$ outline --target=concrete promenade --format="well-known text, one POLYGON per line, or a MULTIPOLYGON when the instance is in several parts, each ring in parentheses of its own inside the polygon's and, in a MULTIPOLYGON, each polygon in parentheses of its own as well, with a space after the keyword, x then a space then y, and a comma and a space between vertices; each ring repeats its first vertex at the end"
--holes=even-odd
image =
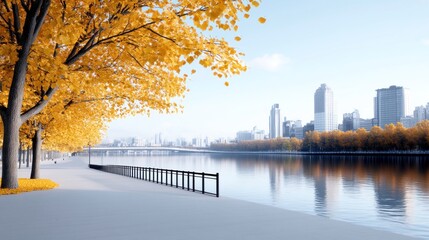
MULTIPOLYGON (((54 190, 34 192, 8 196, 0 196, 0 240, 19 240, 24 239, 39 240, 73 240, 94 239, 107 240, 119 239, 129 240, 146 239, 161 240, 165 239, 178 240, 206 239, 210 240, 239 239, 251 240, 284 239, 320 239, 337 240, 354 239, 358 240, 383 239, 413 239, 413 238, 324 218, 223 197, 216 198, 185 191, 144 181, 88 169, 86 159, 58 160, 58 164, 42 163, 41 177, 51 179, 61 185, 54 190)), ((21 169, 20 177, 28 177, 31 172, 27 169, 21 169)))

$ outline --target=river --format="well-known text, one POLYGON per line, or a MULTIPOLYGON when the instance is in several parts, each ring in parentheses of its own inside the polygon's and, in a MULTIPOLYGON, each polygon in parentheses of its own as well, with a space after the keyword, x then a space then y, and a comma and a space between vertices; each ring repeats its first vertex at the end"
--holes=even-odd
POLYGON ((330 218, 406 235, 429 239, 429 157, 383 156, 299 156, 277 155, 232 155, 210 154, 159 154, 161 155, 129 156, 93 156, 90 161, 95 164, 111 164, 152 167, 213 173, 219 172, 220 176, 220 196, 229 197, 330 218))

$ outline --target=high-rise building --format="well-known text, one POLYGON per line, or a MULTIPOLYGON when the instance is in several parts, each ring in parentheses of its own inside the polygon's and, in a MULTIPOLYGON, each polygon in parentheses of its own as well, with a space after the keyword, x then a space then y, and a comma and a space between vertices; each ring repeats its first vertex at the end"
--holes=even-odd
POLYGON ((265 136, 265 134, 264 130, 260 130, 255 126, 254 126, 251 132, 252 136, 252 140, 263 140, 265 136))
POLYGON ((306 124, 303 128, 303 135, 305 136, 306 133, 310 131, 314 131, 314 121, 310 121, 312 122, 306 124))
POLYGON ((286 120, 286 118, 285 117, 283 124, 282 129, 283 127, 283 137, 290 138, 294 137, 302 139, 303 137, 303 129, 301 120, 286 120))
POLYGON ((416 122, 417 123, 415 118, 412 116, 407 116, 405 117, 401 117, 401 120, 400 121, 402 125, 406 128, 410 128, 414 126, 415 126, 416 122))
POLYGON ((252 133, 249 131, 239 131, 238 133, 237 131, 236 138, 237 142, 252 140, 252 133))
POLYGON ((360 115, 358 110, 355 110, 355 111, 351 113, 347 113, 343 114, 343 124, 342 122, 343 128, 339 130, 345 131, 356 130, 359 128, 360 128, 360 115))
POLYGON ((333 92, 326 84, 322 84, 316 91, 314 95, 314 131, 330 131, 338 129, 337 116, 335 110, 335 106, 333 92))
POLYGON ((375 117, 378 121, 378 125, 383 128, 385 125, 393 123, 394 124, 400 122, 402 117, 409 115, 408 89, 402 87, 394 86, 390 86, 389 88, 377 89, 377 96, 375 102, 375 110, 376 108, 375 117))
POLYGON ((413 113, 416 123, 420 122, 426 119, 428 119, 429 116, 428 115, 429 113, 427 112, 427 108, 423 106, 419 106, 415 108, 414 113, 414 115, 413 113))
POLYGON ((277 138, 282 136, 281 133, 282 133, 281 129, 280 112, 279 104, 274 104, 271 109, 270 113, 269 122, 269 137, 272 138, 277 138))
POLYGON ((370 131, 374 125, 375 127, 376 125, 376 119, 364 119, 360 118, 359 123, 359 128, 362 128, 368 131, 370 131))

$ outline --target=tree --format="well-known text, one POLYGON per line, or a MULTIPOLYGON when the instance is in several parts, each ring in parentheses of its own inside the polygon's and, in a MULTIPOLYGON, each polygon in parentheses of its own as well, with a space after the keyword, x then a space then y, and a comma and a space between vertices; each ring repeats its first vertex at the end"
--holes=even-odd
MULTIPOLYGON (((227 77, 245 70, 245 67, 239 59, 240 54, 224 40, 205 36, 203 32, 216 28, 226 30, 237 30, 239 17, 247 14, 251 7, 259 5, 259 0, 239 0, 235 1, 207 0, 151 1, 147 0, 111 1, 97 1, 35 0, 17 1, 3 0, 0 6, 0 70, 3 90, 0 94, 0 113, 4 126, 3 147, 2 188, 16 188, 18 183, 16 166, 19 140, 19 129, 21 125, 44 108, 60 88, 71 94, 78 95, 83 92, 95 99, 117 99, 110 107, 116 114, 147 113, 152 109, 167 112, 181 110, 174 98, 183 96, 186 91, 186 81, 189 75, 180 73, 182 67, 195 61, 211 70, 217 77, 227 77)), ((56 98, 63 99, 59 93, 56 98)))

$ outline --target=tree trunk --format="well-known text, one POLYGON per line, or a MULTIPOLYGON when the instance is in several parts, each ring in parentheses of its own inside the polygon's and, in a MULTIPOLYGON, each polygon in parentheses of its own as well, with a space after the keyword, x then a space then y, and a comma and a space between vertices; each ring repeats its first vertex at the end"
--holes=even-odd
POLYGON ((26 159, 26 167, 28 168, 29 167, 30 157, 30 149, 28 146, 26 152, 27 153, 26 156, 27 154, 26 159))
POLYGON ((18 160, 18 167, 20 170, 22 163, 23 159, 22 158, 22 143, 19 144, 19 148, 18 155, 19 153, 18 160))
POLYGON ((32 140, 33 158, 31 174, 31 179, 37 179, 40 177, 40 173, 39 168, 40 170, 41 153, 41 149, 42 141, 41 136, 42 128, 40 123, 38 127, 38 128, 32 140))
MULTIPOLYGON (((0 114, 4 125, 3 144, 2 153, 3 159, 1 188, 8 188, 13 189, 18 188, 18 171, 17 167, 19 143, 19 129, 23 121, 25 121, 30 117, 40 112, 47 103, 45 100, 42 104, 38 105, 29 110, 21 116, 22 105, 24 93, 24 89, 28 64, 27 60, 32 46, 38 35, 50 5, 50 0, 38 0, 33 2, 27 12, 21 34, 20 38, 17 40, 19 45, 18 56, 18 61, 15 63, 12 81, 9 92, 8 99, 7 108, 0 108, 0 114)), ((20 21, 18 19, 14 21, 20 21)), ((19 22, 15 22, 17 25, 19 22)))
POLYGON ((14 189, 18 187, 18 172, 17 165, 19 145, 19 130, 21 123, 19 117, 21 116, 18 114, 10 114, 9 116, 5 116, 3 121, 4 125, 3 147, 2 150, 3 161, 2 172, 2 179, 1 188, 5 188, 14 189))

